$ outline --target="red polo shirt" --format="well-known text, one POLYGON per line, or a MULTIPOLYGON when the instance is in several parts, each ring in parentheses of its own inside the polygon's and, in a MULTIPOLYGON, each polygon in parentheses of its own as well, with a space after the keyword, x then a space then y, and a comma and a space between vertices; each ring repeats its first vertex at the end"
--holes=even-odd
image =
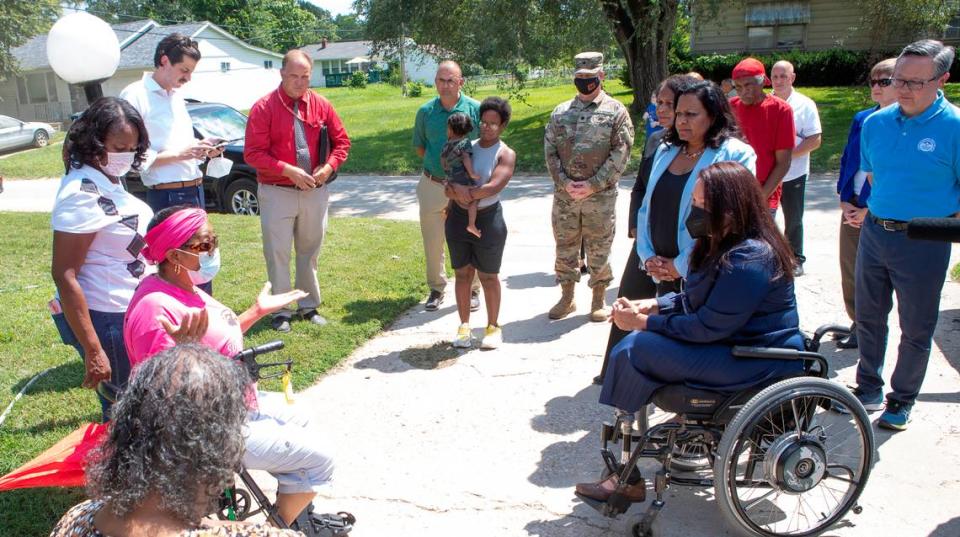
MULTIPOLYGON (((254 103, 250 111, 246 129, 244 155, 245 161, 257 171, 257 178, 260 183, 269 184, 293 185, 292 180, 282 176, 285 162, 297 166, 293 114, 294 100, 279 87, 254 103)), ((351 143, 341 121, 330 102, 310 89, 299 99, 298 114, 303 121, 307 144, 311 155, 311 170, 304 170, 309 174, 319 164, 319 138, 321 127, 326 124, 330 143, 330 152, 326 161, 335 171, 346 160, 351 143)))
MULTIPOLYGON (((772 95, 768 95, 758 104, 748 106, 742 103, 739 97, 730 98, 730 104, 741 130, 757 155, 756 168, 756 176, 762 186, 765 182, 775 165, 775 151, 794 148, 795 128, 792 108, 784 100, 772 95)), ((775 209, 779 206, 782 189, 782 183, 772 194, 768 200, 770 208, 775 209)))

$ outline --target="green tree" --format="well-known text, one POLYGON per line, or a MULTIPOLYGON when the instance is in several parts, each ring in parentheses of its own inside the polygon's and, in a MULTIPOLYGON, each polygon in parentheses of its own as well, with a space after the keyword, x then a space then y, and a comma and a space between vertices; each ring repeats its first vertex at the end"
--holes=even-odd
POLYGON ((922 37, 941 38, 949 20, 958 12, 957 2, 949 0, 856 0, 861 16, 861 25, 869 34, 871 41, 871 49, 876 52, 889 49, 891 44, 896 43, 909 42, 922 37))
POLYGON ((37 34, 47 31, 61 12, 59 4, 56 0, 42 0, 14 1, 2 0, 0 4, 0 80, 16 74, 19 70, 16 60, 13 56, 11 50, 21 45, 37 34))
POLYGON ((360 20, 356 14, 339 14, 332 20, 336 28, 338 37, 342 40, 351 41, 365 39, 365 25, 364 21, 360 20))

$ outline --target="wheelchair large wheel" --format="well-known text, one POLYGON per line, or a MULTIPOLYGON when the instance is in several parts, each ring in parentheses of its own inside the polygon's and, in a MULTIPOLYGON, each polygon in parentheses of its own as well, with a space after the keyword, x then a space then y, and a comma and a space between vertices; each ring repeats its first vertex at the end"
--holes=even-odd
POLYGON ((842 386, 824 379, 806 377, 784 380, 761 391, 741 409, 727 427, 720 442, 714 472, 716 496, 722 513, 732 528, 748 536, 804 536, 817 535, 841 519, 856 503, 866 484, 875 456, 874 434, 867 413, 857 399, 842 386), (839 403, 850 409, 851 414, 840 414, 828 410, 839 403))

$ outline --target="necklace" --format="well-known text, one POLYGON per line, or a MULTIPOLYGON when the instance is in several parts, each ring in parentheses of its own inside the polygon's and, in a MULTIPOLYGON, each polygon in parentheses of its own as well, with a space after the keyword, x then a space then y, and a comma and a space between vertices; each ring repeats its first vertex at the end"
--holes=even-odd
POLYGON ((687 157, 691 159, 696 159, 700 157, 704 152, 706 148, 701 148, 699 151, 692 153, 689 152, 689 146, 685 146, 682 150, 683 154, 687 157))

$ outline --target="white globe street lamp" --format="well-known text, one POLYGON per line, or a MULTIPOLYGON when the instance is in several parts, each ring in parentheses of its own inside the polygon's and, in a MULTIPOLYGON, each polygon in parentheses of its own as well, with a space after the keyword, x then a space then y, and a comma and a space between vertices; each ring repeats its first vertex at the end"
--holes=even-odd
POLYGON ((68 83, 83 85, 88 105, 103 95, 100 83, 113 75, 118 67, 120 56, 120 48, 116 35, 108 24, 99 18, 84 12, 75 12, 60 18, 49 31, 46 44, 49 63, 57 75, 68 83))

